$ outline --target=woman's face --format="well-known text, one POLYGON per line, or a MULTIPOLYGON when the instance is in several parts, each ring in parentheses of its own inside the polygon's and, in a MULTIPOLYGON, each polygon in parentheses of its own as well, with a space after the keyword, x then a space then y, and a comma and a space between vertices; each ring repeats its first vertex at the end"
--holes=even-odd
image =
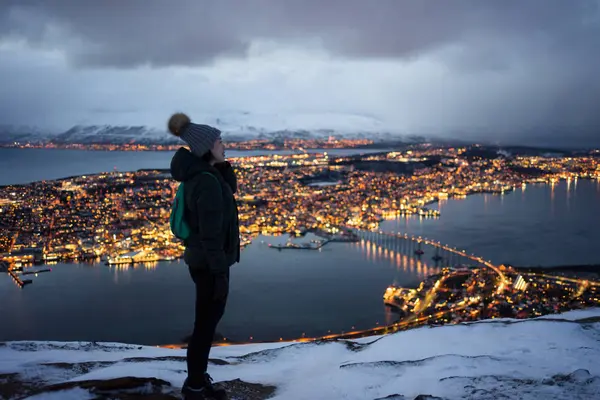
POLYGON ((215 160, 216 163, 220 163, 225 161, 225 151, 223 143, 221 138, 219 137, 215 142, 211 150, 212 155, 215 160))

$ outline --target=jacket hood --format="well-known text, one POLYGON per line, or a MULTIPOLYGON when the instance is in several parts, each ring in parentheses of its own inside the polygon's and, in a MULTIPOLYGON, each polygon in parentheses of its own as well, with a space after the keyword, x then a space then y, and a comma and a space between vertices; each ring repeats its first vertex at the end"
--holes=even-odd
POLYGON ((181 147, 176 152, 171 160, 170 169, 171 175, 176 181, 183 182, 188 180, 203 171, 212 171, 212 168, 210 164, 191 153, 188 149, 181 147))

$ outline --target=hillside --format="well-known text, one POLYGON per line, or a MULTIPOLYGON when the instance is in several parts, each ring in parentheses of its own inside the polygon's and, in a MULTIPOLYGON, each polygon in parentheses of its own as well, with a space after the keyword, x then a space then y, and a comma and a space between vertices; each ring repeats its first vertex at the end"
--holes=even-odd
MULTIPOLYGON (((450 326, 416 329, 382 337, 374 337, 357 340, 320 343, 281 343, 218 347, 213 350, 210 371, 216 381, 225 381, 224 385, 236 399, 416 399, 575 399, 600 399, 600 307, 530 320, 496 320, 450 326)), ((0 395, 4 399, 14 399, 37 393, 30 399, 79 399, 102 398, 127 399, 139 398, 172 399, 185 377, 185 350, 110 343, 10 342, 0 344, 0 395)))
MULTIPOLYGON (((360 115, 328 113, 306 114, 273 114, 225 113, 218 117, 207 115, 194 115, 195 121, 212 125, 218 127, 223 133, 224 138, 231 141, 240 141, 252 139, 264 139, 268 140, 326 138, 332 136, 350 138, 366 138, 382 140, 398 139, 400 135, 392 135, 380 121, 374 118, 360 115)), ((179 143, 178 139, 167 133, 165 125, 132 125, 115 123, 79 124, 65 130, 51 130, 33 126, 17 126, 0 124, 0 144, 33 142, 37 143, 78 144, 122 144, 126 143, 147 144, 172 144, 179 143)))

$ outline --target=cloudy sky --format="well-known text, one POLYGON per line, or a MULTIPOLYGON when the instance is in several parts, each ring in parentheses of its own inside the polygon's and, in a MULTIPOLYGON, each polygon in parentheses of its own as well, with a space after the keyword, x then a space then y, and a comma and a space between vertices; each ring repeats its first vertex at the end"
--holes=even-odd
POLYGON ((194 120, 214 121, 218 117, 222 124, 248 123, 272 128, 331 127, 384 130, 399 132, 539 138, 557 136, 600 141, 600 0, 374 0, 103 0, 1 0, 0 5, 0 124, 37 125, 64 129, 76 124, 142 124, 163 127, 171 111, 188 111, 194 120))

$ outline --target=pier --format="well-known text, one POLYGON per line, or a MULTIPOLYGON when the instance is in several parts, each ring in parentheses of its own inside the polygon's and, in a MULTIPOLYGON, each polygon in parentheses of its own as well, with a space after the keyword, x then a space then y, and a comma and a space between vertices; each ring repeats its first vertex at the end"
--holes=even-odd
POLYGON ((33 279, 24 279, 23 276, 26 275, 36 275, 39 273, 47 272, 51 272, 53 270, 51 268, 47 268, 27 271, 21 266, 17 266, 14 264, 10 264, 6 261, 0 261, 0 272, 6 272, 20 289, 27 285, 33 283, 33 279), (21 274, 17 274, 18 271, 21 274))
POLYGON ((53 270, 49 268, 44 268, 46 269, 41 269, 33 271, 25 271, 20 274, 23 275, 29 275, 41 273, 46 272, 50 272, 53 270))
POLYGON ((33 282, 31 279, 23 279, 13 271, 12 267, 9 266, 7 272, 11 277, 16 284, 22 289, 25 285, 30 284, 33 282))
POLYGON ((324 240, 319 242, 314 246, 308 243, 297 244, 289 242, 283 245, 278 245, 268 244, 269 248, 280 250, 292 249, 299 250, 319 250, 328 243, 332 241, 329 240, 324 240))
POLYGON ((319 250, 327 244, 336 242, 343 243, 359 242, 360 238, 355 232, 351 232, 351 229, 346 230, 350 233, 336 234, 331 234, 327 232, 319 230, 309 231, 324 239, 318 240, 312 240, 311 242, 316 244, 307 243, 295 244, 297 243, 288 242, 282 245, 269 243, 268 247, 273 249, 282 250, 288 249, 303 250, 319 250))

